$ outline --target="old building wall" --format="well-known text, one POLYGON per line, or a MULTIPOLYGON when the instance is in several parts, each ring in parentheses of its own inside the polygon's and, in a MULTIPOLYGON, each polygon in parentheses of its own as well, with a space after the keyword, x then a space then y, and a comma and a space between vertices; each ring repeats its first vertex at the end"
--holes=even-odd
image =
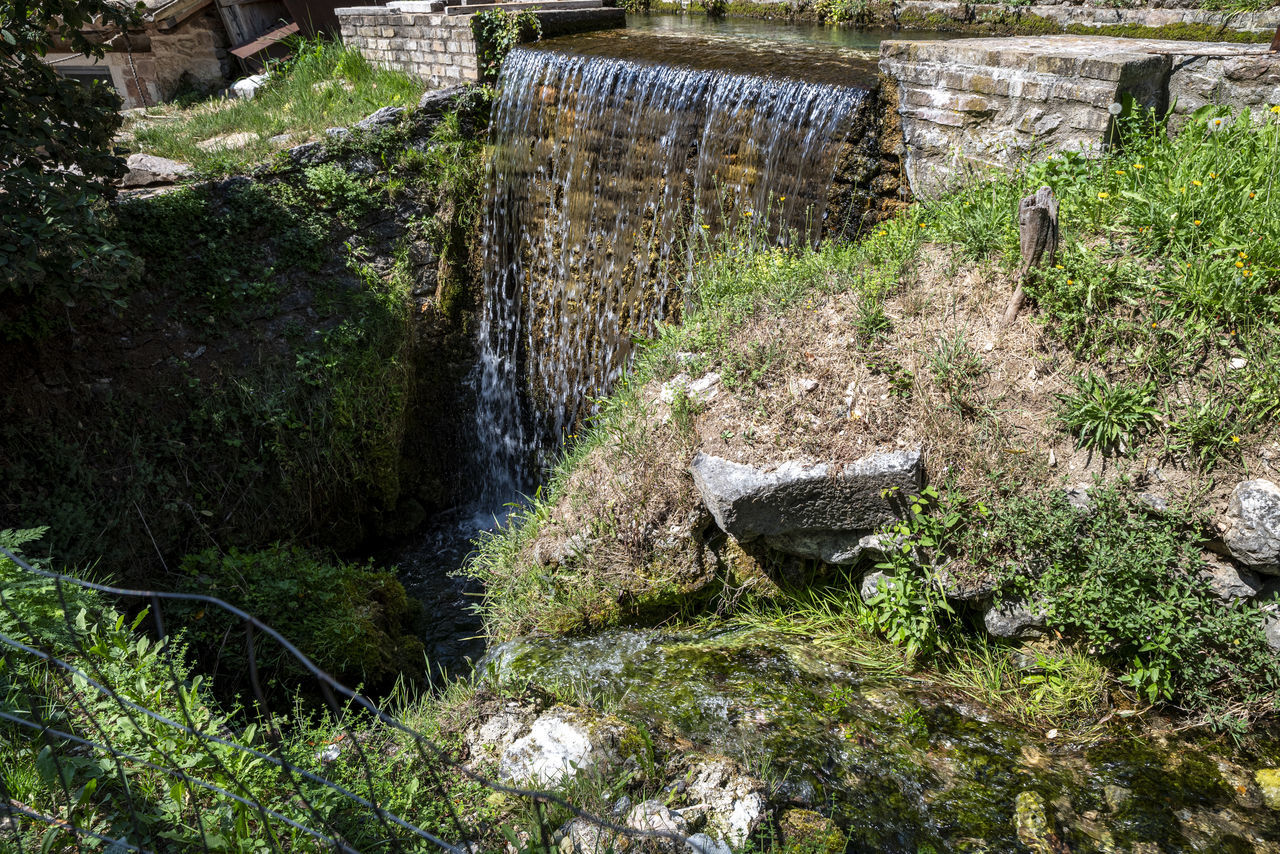
POLYGON ((184 84, 183 76, 188 75, 189 83, 199 90, 209 91, 225 86, 230 72, 229 45, 225 30, 216 10, 211 3, 171 30, 165 31, 149 26, 154 80, 161 99, 166 100, 178 93, 184 84))
POLYGON ((358 49, 375 65, 400 71, 428 82, 433 88, 479 81, 479 68, 470 15, 446 15, 441 12, 394 11, 384 7, 351 7, 337 10, 343 42, 358 49))

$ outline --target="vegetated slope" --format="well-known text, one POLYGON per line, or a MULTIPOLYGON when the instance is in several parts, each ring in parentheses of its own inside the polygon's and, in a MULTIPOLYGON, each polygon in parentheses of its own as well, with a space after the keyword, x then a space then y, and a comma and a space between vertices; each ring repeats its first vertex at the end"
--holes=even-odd
POLYGON ((931 661, 970 693, 1010 708, 1079 683, 1025 685, 1013 673, 988 678, 1008 654, 972 640, 969 626, 983 623, 978 605, 956 601, 932 567, 985 583, 997 602, 1025 598, 1040 603, 1050 639, 1037 648, 1060 669, 1075 670, 1098 658, 1112 670, 1064 718, 1083 726, 1117 709, 1166 701, 1230 726, 1274 711, 1280 684, 1280 659, 1263 637, 1267 581, 1248 600, 1224 599, 1205 574, 1240 570, 1221 557, 1218 524, 1236 482, 1279 473, 1274 417, 1280 408, 1276 328, 1280 321, 1280 188, 1273 187, 1280 115, 1230 117, 1204 112, 1174 140, 1145 118, 1133 119, 1126 150, 1099 161, 1056 155, 1012 177, 993 177, 881 227, 859 243, 798 252, 729 246, 700 265, 682 325, 666 328, 581 441, 572 445, 545 495, 505 532, 486 543, 471 570, 487 584, 486 616, 492 636, 591 631, 607 625, 707 616, 793 625, 838 646, 892 641, 920 664, 931 661), (861 572, 800 562, 725 539, 702 508, 686 470, 696 450, 763 467, 786 461, 849 461, 875 450, 922 447, 932 483, 880 567, 899 580, 866 600, 847 592, 861 572), (1030 281, 1031 308, 1009 327, 999 320, 1016 283, 1018 199, 1043 182, 1060 195, 1066 240, 1057 262, 1030 281), (1076 513, 1064 490, 1091 506, 1076 513))
POLYGON ((216 177, 247 173, 276 153, 326 136, 326 131, 352 125, 383 107, 414 108, 426 87, 424 83, 399 72, 374 67, 357 48, 317 38, 295 42, 290 59, 273 67, 250 99, 217 97, 198 99, 180 97, 172 103, 128 112, 118 142, 128 149, 172 159, 188 164, 201 175, 216 177))
POLYGON ((353 132, 277 160, 256 174, 120 201, 109 225, 114 240, 136 259, 131 279, 106 283, 110 301, 86 297, 75 305, 7 318, 8 339, 0 349, 0 394, 9 415, 0 429, 0 461, 8 480, 0 527, 50 527, 47 547, 67 564, 92 564, 138 579, 205 547, 259 547, 279 538, 344 549, 456 498, 453 475, 465 438, 453 405, 473 356, 467 325, 478 192, 483 98, 471 96, 443 121, 439 109, 406 113, 390 129, 353 132), (417 418, 421 433, 405 429, 417 418))

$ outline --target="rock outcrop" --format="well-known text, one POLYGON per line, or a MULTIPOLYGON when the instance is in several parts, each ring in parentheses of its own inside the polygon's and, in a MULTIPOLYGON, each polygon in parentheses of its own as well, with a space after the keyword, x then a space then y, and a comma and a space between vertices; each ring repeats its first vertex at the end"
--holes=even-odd
POLYGON ((1267 574, 1280 574, 1280 487, 1271 481, 1259 479, 1240 483, 1234 490, 1227 513, 1227 527, 1222 539, 1231 555, 1246 566, 1267 574))
POLYGON ((1004 639, 1022 639, 1045 634, 1046 616, 1042 607, 1019 598, 1012 598, 993 605, 985 612, 983 620, 986 631, 993 637, 1004 639))
POLYGON ((784 552, 836 564, 851 564, 876 543, 865 539, 869 533, 898 518, 902 500, 923 485, 923 467, 919 450, 875 453, 842 466, 788 462, 767 470, 700 453, 696 456, 691 467, 696 489, 719 527, 742 543, 762 539, 770 546, 784 552))
POLYGON ((581 709, 559 706, 542 713, 532 722, 527 733, 514 741, 504 750, 498 763, 498 777, 518 785, 556 786, 584 771, 617 772, 628 766, 637 766, 644 747, 643 739, 628 725, 618 719, 606 716, 594 716, 581 709))

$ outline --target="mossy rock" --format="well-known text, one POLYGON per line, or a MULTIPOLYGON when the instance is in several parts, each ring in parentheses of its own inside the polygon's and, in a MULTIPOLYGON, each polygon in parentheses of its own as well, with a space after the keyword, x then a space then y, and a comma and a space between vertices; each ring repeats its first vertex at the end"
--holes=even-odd
POLYGON ((1261 769, 1255 772, 1255 779, 1262 793, 1263 799, 1267 806, 1274 810, 1280 810, 1280 768, 1272 768, 1268 769, 1261 769))
POLYGON ((797 854, 840 854, 846 850, 847 840, 846 836, 833 821, 811 810, 803 809, 791 809, 782 814, 779 821, 779 832, 783 850, 797 854))

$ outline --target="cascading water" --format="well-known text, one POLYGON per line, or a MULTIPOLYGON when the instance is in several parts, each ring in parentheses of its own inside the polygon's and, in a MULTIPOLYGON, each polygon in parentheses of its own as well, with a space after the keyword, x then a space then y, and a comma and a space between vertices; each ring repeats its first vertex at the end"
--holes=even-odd
POLYGON ((634 338, 649 336, 671 307, 673 290, 690 268, 693 250, 714 234, 746 227, 779 242, 795 232, 813 241, 819 236, 835 160, 866 92, 860 88, 522 48, 505 61, 490 131, 494 148, 484 246, 484 302, 480 331, 482 353, 477 412, 479 442, 489 457, 485 502, 492 507, 528 488, 533 461, 589 413, 593 399, 606 392, 626 367, 634 338))

